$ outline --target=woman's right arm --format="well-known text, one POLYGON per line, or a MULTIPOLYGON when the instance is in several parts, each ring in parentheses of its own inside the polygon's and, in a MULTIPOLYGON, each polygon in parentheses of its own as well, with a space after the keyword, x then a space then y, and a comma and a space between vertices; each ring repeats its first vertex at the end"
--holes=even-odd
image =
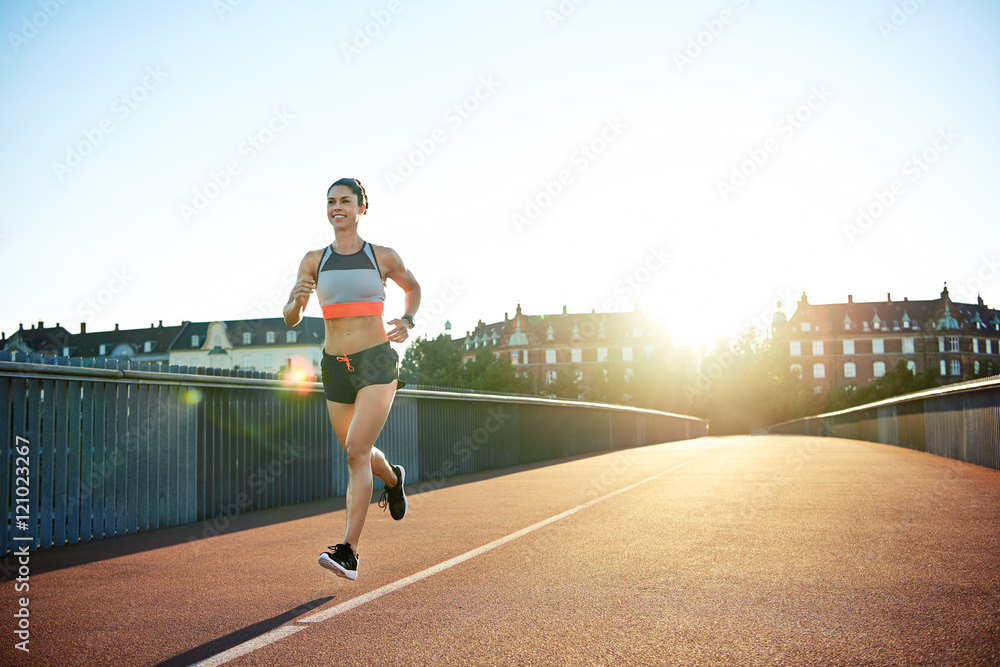
POLYGON ((304 310, 315 287, 315 279, 322 251, 310 251, 305 256, 299 266, 296 282, 290 294, 289 299, 283 309, 284 320, 288 326, 295 327, 302 319, 304 310))

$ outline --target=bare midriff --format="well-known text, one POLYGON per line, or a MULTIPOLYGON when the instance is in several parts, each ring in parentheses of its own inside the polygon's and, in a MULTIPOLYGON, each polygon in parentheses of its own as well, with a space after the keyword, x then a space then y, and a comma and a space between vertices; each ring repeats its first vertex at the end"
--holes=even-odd
POLYGON ((331 355, 350 355, 384 343, 388 340, 381 316, 350 316, 324 320, 325 328, 325 337, 324 350, 331 355))

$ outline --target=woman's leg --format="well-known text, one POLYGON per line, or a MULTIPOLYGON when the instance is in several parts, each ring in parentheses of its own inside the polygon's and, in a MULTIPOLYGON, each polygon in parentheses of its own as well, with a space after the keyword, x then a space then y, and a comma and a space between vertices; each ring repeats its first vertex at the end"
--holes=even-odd
POLYGON ((396 478, 383 453, 373 446, 385 423, 394 397, 396 385, 394 381, 383 385, 369 385, 358 392, 350 417, 346 405, 328 402, 331 419, 336 434, 347 454, 349 474, 346 502, 347 524, 344 541, 350 544, 356 552, 373 492, 373 473, 391 487, 395 484, 396 478))

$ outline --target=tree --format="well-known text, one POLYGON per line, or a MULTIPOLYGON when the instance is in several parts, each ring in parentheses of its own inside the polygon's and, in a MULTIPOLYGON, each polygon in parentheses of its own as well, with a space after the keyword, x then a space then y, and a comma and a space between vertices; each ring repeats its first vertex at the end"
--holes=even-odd
POLYGON ((579 398, 582 392, 582 388, 578 377, 579 372, 576 364, 570 364, 568 368, 558 370, 553 382, 548 385, 548 392, 553 395, 560 398, 575 399, 579 398))
POLYGON ((530 392, 531 382, 527 377, 518 374, 509 358, 497 358, 490 348, 484 347, 478 350, 474 358, 466 362, 461 372, 462 386, 472 389, 508 393, 518 393, 525 394, 530 392))
POLYGON ((825 411, 836 411, 934 387, 938 385, 939 372, 932 367, 918 374, 914 374, 907 366, 906 361, 900 360, 897 365, 883 376, 862 387, 850 386, 832 389, 829 393, 825 411))
POLYGON ((445 333, 432 340, 422 337, 416 339, 407 349, 400 366, 400 377, 408 383, 457 388, 462 387, 462 351, 445 333))

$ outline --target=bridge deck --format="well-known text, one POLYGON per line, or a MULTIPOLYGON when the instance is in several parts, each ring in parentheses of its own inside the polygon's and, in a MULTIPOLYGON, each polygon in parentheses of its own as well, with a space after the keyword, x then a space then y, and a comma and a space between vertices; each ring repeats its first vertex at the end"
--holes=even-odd
POLYGON ((10 632, 0 652, 3 664, 132 665, 208 663, 242 665, 355 665, 944 664, 1000 664, 1000 472, 908 450, 854 441, 786 436, 695 440, 585 457, 457 479, 411 495, 411 515, 397 523, 373 505, 366 525, 357 583, 333 577, 315 563, 320 550, 342 538, 343 500, 267 511, 210 524, 195 524, 30 554, 30 593, 15 593, 13 581, 3 583, 2 611, 8 623, 19 595, 30 595, 31 655, 14 650, 10 632))

